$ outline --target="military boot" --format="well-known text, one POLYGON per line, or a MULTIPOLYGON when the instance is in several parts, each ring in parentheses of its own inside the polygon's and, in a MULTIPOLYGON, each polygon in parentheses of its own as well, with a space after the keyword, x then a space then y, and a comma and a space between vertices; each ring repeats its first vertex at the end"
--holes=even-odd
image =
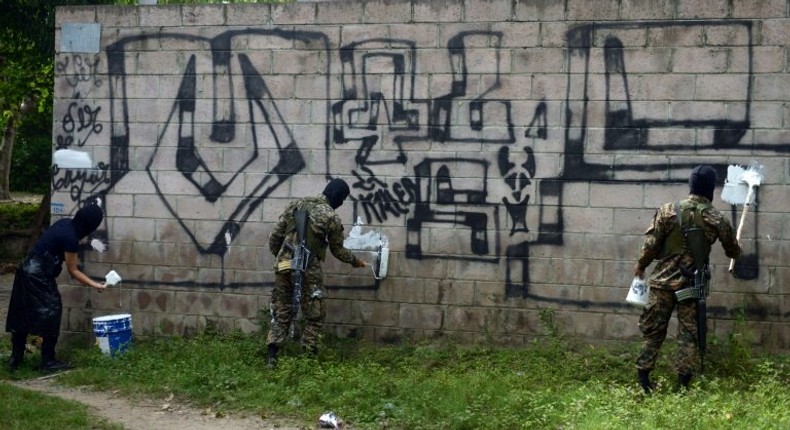
POLYGON ((692 374, 686 374, 682 373, 678 375, 678 390, 680 391, 684 391, 688 389, 692 378, 692 374))
POLYGON ((276 344, 270 343, 272 344, 268 344, 268 350, 267 367, 271 368, 275 368, 277 364, 277 357, 279 348, 276 344))
POLYGON ((649 376, 650 370, 638 369, 638 380, 640 385, 646 394, 651 394, 653 387, 650 381, 649 376))

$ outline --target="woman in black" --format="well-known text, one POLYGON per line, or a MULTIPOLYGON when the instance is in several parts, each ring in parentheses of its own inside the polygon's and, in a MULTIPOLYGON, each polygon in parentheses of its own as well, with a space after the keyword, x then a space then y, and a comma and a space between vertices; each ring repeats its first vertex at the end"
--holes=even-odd
POLYGON ((44 339, 41 348, 41 371, 55 371, 69 368, 68 364, 55 359, 55 346, 59 337, 62 309, 62 303, 56 280, 60 273, 64 262, 71 277, 87 286, 102 290, 107 286, 93 280, 80 270, 78 254, 81 240, 96 230, 103 220, 103 212, 97 204, 89 204, 79 210, 73 218, 66 218, 56 221, 42 234, 25 260, 16 270, 9 307, 5 331, 12 333, 12 353, 8 365, 10 370, 15 370, 23 360, 27 334, 39 335, 44 339))

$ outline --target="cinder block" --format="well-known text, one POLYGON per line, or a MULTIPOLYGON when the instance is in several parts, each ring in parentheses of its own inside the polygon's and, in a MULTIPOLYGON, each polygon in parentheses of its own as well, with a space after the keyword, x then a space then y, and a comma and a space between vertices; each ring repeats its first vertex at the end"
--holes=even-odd
POLYGON ((467 22, 497 22, 508 21, 512 19, 513 11, 513 2, 509 0, 478 0, 474 1, 464 1, 464 20, 467 22))
POLYGON ((516 21, 543 21, 547 22, 556 21, 560 21, 565 19, 565 2, 551 1, 527 1, 523 2, 519 1, 514 4, 514 15, 516 21))
POLYGON ((399 310, 399 321, 398 326, 407 329, 430 330, 439 330, 444 328, 444 313, 443 308, 435 305, 407 304, 401 304, 399 310))
POLYGON ((563 318, 563 320, 570 323, 569 331, 574 335, 582 338, 599 339, 605 338, 604 321, 605 314, 599 313, 575 312, 568 314, 568 318, 563 318))
POLYGON ((286 4, 271 4, 271 17, 273 25, 300 24, 312 24, 315 22, 316 14, 316 4, 310 3, 290 3, 286 4))
POLYGON ((460 22, 463 18, 464 10, 463 6, 464 0, 449 0, 437 1, 425 0, 414 2, 413 7, 414 11, 413 18, 415 22, 460 22))
POLYGON ((227 20, 227 25, 250 25, 263 26, 268 24, 271 19, 271 12, 270 5, 266 4, 243 4, 237 3, 235 4, 229 4, 225 5, 227 20))
POLYGON ((663 20, 672 19, 674 14, 674 9, 672 3, 659 0, 646 1, 642 0, 622 0, 620 7, 620 19, 625 20, 643 20, 650 19, 663 20))
POLYGON ((610 314, 603 315, 603 332, 606 339, 613 339, 621 341, 626 340, 636 341, 642 336, 638 326, 639 313, 639 309, 634 309, 630 315, 610 314))
POLYGON ((60 28, 63 23, 93 23, 97 21, 97 11, 95 6, 73 6, 69 7, 56 7, 56 17, 55 22, 56 28, 60 28))
POLYGON ((348 323, 358 326, 391 327, 396 327, 398 324, 399 312, 397 303, 391 303, 368 301, 355 301, 351 303, 351 312, 349 316, 348 323))
POLYGON ((225 18, 226 6, 221 4, 213 5, 190 5, 186 4, 182 6, 182 23, 186 26, 193 25, 208 26, 221 25, 225 24, 225 18))
POLYGON ((158 291, 138 290, 132 293, 132 297, 133 301, 131 310, 145 312, 159 312, 166 313, 174 311, 175 293, 171 291, 158 291))
MULTIPOLYGON (((368 24, 383 23, 389 23, 410 22, 412 18, 411 11, 412 6, 410 1, 373 0, 364 2, 364 22, 368 24)), ((344 5, 350 3, 350 1, 342 4, 344 5)))
POLYGON ((114 27, 135 27, 139 26, 139 15, 136 8, 127 8, 107 6, 96 6, 96 21, 102 23, 103 32, 114 27))
POLYGON ((242 294, 232 294, 225 293, 217 295, 219 300, 217 312, 219 316, 231 318, 231 319, 240 317, 246 319, 253 318, 258 314, 257 299, 254 295, 242 294))
POLYGON ((677 2, 675 19, 724 18, 729 17, 730 9, 728 0, 681 0, 677 2))
POLYGON ((455 331, 480 333, 485 331, 488 326, 486 319, 486 310, 483 308, 450 306, 446 313, 447 327, 455 331))
POLYGON ((617 20, 619 17, 619 2, 598 2, 595 7, 591 7, 590 3, 582 0, 568 0, 566 8, 567 11, 566 16, 569 21, 604 21, 617 20))
POLYGON ((181 5, 162 5, 160 6, 149 6, 139 8, 140 19, 139 20, 141 27, 174 27, 182 25, 181 18, 181 5))
POLYGON ((363 22, 364 10, 365 2, 347 2, 328 2, 316 4, 317 10, 315 22, 318 24, 354 24, 363 22))

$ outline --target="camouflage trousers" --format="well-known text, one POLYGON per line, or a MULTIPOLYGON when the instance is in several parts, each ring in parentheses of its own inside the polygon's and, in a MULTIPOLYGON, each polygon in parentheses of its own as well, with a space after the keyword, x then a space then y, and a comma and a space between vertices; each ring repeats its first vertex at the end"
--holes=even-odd
POLYGON ((686 300, 682 302, 678 302, 673 291, 654 288, 650 288, 649 302, 645 307, 639 320, 639 327, 642 333, 641 349, 636 361, 636 368, 643 370, 654 370, 660 349, 666 337, 672 313, 677 308, 678 329, 677 336, 678 349, 673 363, 678 374, 694 374, 699 362, 699 356, 697 344, 696 305, 695 300, 686 300))
MULTIPOLYGON (((314 352, 317 348, 318 339, 322 329, 325 316, 324 298, 326 294, 323 288, 322 274, 320 270, 314 270, 310 268, 306 274, 303 283, 300 304, 300 308, 303 321, 297 321, 295 337, 300 339, 300 343, 306 349, 314 352)), ((272 292, 271 307, 271 319, 270 328, 267 338, 267 343, 279 346, 285 343, 288 338, 293 316, 292 312, 293 294, 293 276, 290 270, 276 273, 275 286, 272 292)))

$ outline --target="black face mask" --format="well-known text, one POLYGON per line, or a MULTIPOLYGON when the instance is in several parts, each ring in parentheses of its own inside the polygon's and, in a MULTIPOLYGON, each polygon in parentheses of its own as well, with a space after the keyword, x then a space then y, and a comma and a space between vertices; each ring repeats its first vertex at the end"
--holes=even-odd
POLYGON ((79 210, 72 219, 72 223, 77 233, 78 238, 82 239, 84 237, 95 231, 99 226, 103 219, 103 213, 101 208, 94 204, 89 204, 79 210))
POLYGON ((326 186, 323 192, 332 208, 336 209, 341 206, 350 193, 349 187, 344 180, 335 178, 331 180, 326 186))
POLYGON ((713 194, 717 179, 716 171, 710 166, 706 165, 700 165, 693 169, 689 179, 690 193, 704 197, 705 197, 712 201, 713 199, 713 194))

